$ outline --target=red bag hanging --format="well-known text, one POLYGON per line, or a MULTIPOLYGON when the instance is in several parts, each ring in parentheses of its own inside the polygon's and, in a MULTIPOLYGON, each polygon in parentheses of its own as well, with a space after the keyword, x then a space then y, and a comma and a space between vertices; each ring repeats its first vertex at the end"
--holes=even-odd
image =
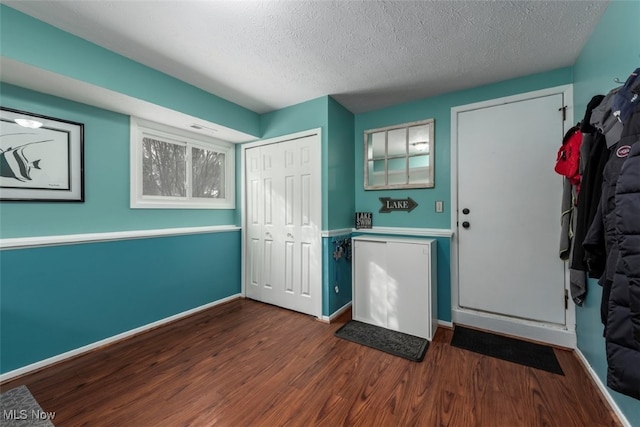
POLYGON ((555 172, 568 178, 571 184, 576 186, 580 184, 581 177, 579 173, 580 153, 580 148, 582 141, 582 134, 579 126, 574 126, 564 136, 562 145, 558 151, 555 167, 555 172))

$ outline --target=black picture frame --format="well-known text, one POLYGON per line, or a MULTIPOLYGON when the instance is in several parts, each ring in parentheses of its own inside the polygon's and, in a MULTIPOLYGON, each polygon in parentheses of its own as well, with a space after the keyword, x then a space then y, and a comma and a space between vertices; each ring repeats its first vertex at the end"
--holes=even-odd
POLYGON ((71 202, 85 202, 84 186, 84 124, 76 122, 0 106, 0 201, 71 202), (28 127, 18 124, 16 120, 36 122, 41 123, 40 127, 28 127))

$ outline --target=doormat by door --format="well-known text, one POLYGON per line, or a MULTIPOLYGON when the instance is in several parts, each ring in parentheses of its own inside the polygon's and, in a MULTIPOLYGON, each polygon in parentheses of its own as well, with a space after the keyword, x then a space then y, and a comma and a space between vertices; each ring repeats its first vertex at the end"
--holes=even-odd
POLYGON ((462 327, 456 325, 454 331, 451 345, 456 347, 530 367, 547 371, 555 374, 564 375, 564 374, 552 348, 548 346, 533 343, 490 333, 462 327))
POLYGON ((419 362, 423 360, 425 354, 429 344, 428 340, 422 338, 357 321, 351 320, 334 333, 337 337, 376 349, 387 353, 413 361, 419 362))
POLYGON ((44 412, 25 385, 9 390, 0 394, 0 424, 4 427, 54 427, 54 425, 50 420, 55 417, 55 412, 44 412))

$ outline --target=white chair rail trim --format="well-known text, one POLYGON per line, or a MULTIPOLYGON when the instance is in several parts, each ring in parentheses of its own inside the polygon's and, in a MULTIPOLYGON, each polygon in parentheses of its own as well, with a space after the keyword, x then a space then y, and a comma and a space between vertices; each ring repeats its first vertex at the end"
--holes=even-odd
POLYGON ((415 228, 395 227, 375 227, 375 226, 370 229, 352 229, 352 232, 357 233, 399 235, 415 236, 434 237, 440 237, 451 238, 455 232, 450 229, 415 228))
POLYGON ((236 231, 240 230, 240 227, 229 225, 222 225, 220 226, 190 227, 144 230, 137 230, 63 235, 49 236, 24 237, 0 239, 0 250, 31 248, 36 247, 65 245, 83 243, 88 243, 160 237, 174 236, 194 234, 202 234, 222 232, 236 231))
POLYGON ((352 230, 351 228, 342 228, 344 229, 339 229, 325 230, 321 231, 321 237, 326 238, 330 237, 334 237, 344 235, 351 234, 352 230))

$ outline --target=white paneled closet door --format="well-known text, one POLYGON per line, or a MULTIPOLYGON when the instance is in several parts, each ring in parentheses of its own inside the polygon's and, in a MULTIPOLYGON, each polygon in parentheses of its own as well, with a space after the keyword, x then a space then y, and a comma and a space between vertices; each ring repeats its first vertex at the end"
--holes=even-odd
POLYGON ((246 297, 316 316, 321 316, 321 252, 320 229, 321 209, 320 176, 320 143, 318 135, 246 149, 245 154, 246 174, 247 224, 246 297))

